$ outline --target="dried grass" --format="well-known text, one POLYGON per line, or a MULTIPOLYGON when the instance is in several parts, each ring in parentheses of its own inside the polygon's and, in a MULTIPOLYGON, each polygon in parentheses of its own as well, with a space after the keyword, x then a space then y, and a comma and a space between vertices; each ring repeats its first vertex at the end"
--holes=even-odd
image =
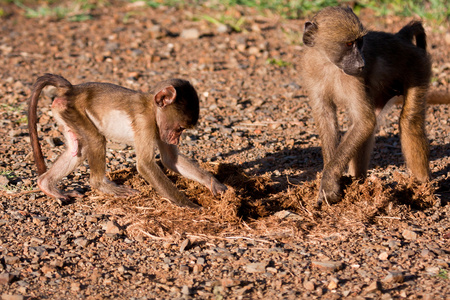
POLYGON ((372 225, 385 226, 393 226, 409 217, 412 209, 424 209, 435 204, 437 199, 434 193, 435 189, 432 183, 420 184, 408 177, 395 173, 394 181, 387 184, 373 175, 362 182, 350 182, 345 189, 344 198, 339 203, 331 205, 325 204, 320 210, 315 207, 317 188, 320 183, 320 178, 297 185, 290 185, 285 191, 278 191, 273 188, 274 183, 267 177, 250 176, 238 167, 223 164, 214 166, 205 165, 201 166, 212 172, 230 188, 219 197, 214 197, 207 188, 180 176, 169 175, 179 189, 204 208, 199 211, 178 207, 163 199, 138 175, 134 169, 118 171, 110 174, 111 179, 140 190, 140 196, 124 199, 108 199, 98 208, 101 212, 118 216, 120 222, 131 236, 144 236, 151 239, 163 239, 172 240, 178 236, 185 235, 197 239, 224 239, 236 237, 244 239, 255 239, 265 237, 278 240, 296 236, 327 236, 339 232, 343 235, 372 225), (281 219, 273 214, 285 210, 297 214, 295 219, 281 219))

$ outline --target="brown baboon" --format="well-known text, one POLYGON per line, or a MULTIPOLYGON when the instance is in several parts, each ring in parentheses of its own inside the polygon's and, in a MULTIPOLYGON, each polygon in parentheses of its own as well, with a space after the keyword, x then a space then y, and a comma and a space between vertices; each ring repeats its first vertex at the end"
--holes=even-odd
POLYGON ((183 130, 196 125, 199 115, 199 100, 194 88, 187 80, 173 79, 158 83, 151 94, 146 94, 111 84, 94 82, 77 85, 73 85, 61 76, 48 74, 38 78, 32 89, 29 110, 29 129, 34 157, 39 173, 38 185, 43 192, 61 202, 67 201, 68 197, 78 195, 65 193, 57 188, 57 183, 87 158, 90 166, 91 175, 90 179, 92 186, 103 192, 123 196, 131 195, 137 192, 130 188, 118 186, 105 177, 106 159, 106 138, 135 146, 138 171, 161 195, 177 205, 197 208, 198 206, 185 197, 165 175, 156 163, 154 156, 155 147, 158 146, 163 164, 170 169, 207 186, 215 196, 228 188, 207 172, 180 154, 177 147, 183 130), (47 170, 37 135, 37 103, 42 89, 48 85, 56 86, 59 92, 52 104, 52 112, 59 125, 63 128, 68 148, 57 160, 49 170, 47 170))
POLYGON ((425 119, 426 94, 428 89, 431 73, 431 62, 426 50, 426 35, 421 22, 415 21, 405 26, 396 34, 381 32, 367 31, 350 8, 332 7, 321 10, 311 21, 305 23, 303 42, 307 46, 302 58, 302 70, 304 83, 309 93, 313 115, 321 136, 324 166, 318 200, 319 206, 325 198, 331 203, 341 198, 340 179, 348 166, 350 175, 357 177, 365 177, 374 141, 374 131, 378 114, 391 98, 402 95, 404 100, 400 120, 402 150, 409 168, 418 180, 425 181, 429 179, 429 152, 424 123, 425 119), (352 125, 340 140, 336 112, 337 107, 345 107, 352 125))

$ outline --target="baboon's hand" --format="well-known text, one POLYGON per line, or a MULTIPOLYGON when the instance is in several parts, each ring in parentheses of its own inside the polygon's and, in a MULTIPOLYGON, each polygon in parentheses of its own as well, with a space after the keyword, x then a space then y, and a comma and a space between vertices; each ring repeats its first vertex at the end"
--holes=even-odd
POLYGON ((317 204, 320 207, 323 202, 325 201, 330 204, 338 202, 341 199, 342 195, 340 185, 340 178, 337 178, 333 176, 329 175, 325 172, 324 173, 321 182, 317 204))
POLYGON ((225 185, 221 183, 215 178, 211 178, 211 184, 209 188, 210 190, 215 196, 226 191, 228 189, 225 185))

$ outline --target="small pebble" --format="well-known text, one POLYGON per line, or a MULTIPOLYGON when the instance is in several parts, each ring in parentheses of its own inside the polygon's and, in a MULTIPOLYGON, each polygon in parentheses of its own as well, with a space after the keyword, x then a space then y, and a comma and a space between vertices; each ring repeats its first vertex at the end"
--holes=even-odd
POLYGON ((190 29, 183 29, 180 35, 181 38, 188 39, 198 39, 200 36, 200 34, 198 30, 194 28, 190 29))
POLYGON ((417 238, 417 233, 411 230, 405 229, 402 234, 403 237, 408 240, 415 241, 417 238))
POLYGON ((313 281, 304 281, 303 283, 303 287, 307 290, 312 291, 315 289, 315 285, 313 281))
POLYGON ((328 271, 336 271, 341 270, 344 266, 342 262, 330 261, 312 261, 311 264, 311 266, 328 271))
POLYGON ((404 281, 404 274, 403 276, 402 272, 389 272, 387 276, 383 279, 383 282, 390 283, 400 283, 404 281))
POLYGON ((265 262, 261 263, 252 263, 248 264, 243 268, 249 273, 264 273, 267 265, 267 263, 263 263, 265 262))
POLYGON ((116 222, 110 221, 108 222, 107 222, 104 228, 106 234, 120 234, 121 232, 120 228, 119 227, 116 222))
POLYGON ((386 252, 383 252, 379 254, 378 258, 381 260, 387 260, 389 256, 390 255, 386 252))
POLYGON ((184 252, 184 251, 189 249, 191 244, 189 239, 186 239, 181 243, 180 248, 180 252, 184 252))

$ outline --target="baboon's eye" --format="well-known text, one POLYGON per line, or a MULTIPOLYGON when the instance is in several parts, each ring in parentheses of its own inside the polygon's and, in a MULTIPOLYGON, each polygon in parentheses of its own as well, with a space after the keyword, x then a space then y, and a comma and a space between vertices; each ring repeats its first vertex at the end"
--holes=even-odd
POLYGON ((354 41, 349 41, 351 42, 347 42, 346 44, 348 47, 352 47, 354 45, 354 41))

